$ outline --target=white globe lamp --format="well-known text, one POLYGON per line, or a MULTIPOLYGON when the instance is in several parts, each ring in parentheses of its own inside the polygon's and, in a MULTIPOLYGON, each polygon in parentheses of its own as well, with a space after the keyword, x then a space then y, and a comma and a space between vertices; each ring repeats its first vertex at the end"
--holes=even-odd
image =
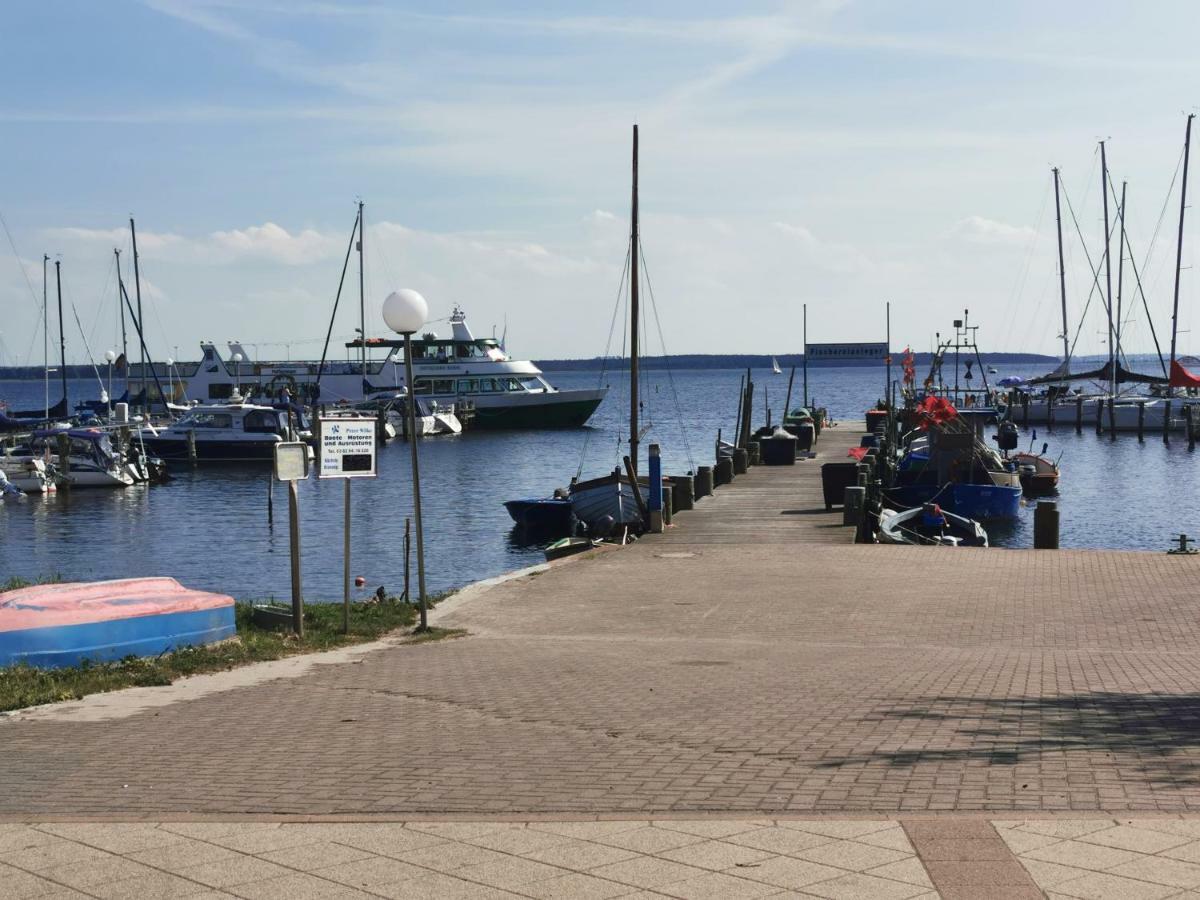
POLYGON ((107 389, 102 388, 100 402, 104 404, 108 409, 111 417, 112 408, 110 402, 112 387, 112 372, 113 364, 117 356, 114 350, 109 349, 105 352, 104 357, 108 364, 108 382, 107 389))
POLYGON ((428 303, 418 291, 411 289, 401 289, 388 295, 383 304, 382 313, 385 322, 390 329, 400 334, 414 334, 424 325, 428 318, 428 303))
POLYGON ((116 355, 115 351, 110 349, 105 352, 105 358, 109 363, 113 363, 116 359, 116 355))
POLYGON ((416 421, 416 399, 414 385, 411 343, 412 335, 420 330, 428 319, 428 304, 420 293, 412 289, 401 289, 389 294, 383 303, 382 315, 387 327, 404 336, 405 358, 405 385, 408 390, 407 401, 407 436, 410 446, 413 497, 417 552, 418 592, 420 618, 418 632, 428 631, 424 559, 416 421))

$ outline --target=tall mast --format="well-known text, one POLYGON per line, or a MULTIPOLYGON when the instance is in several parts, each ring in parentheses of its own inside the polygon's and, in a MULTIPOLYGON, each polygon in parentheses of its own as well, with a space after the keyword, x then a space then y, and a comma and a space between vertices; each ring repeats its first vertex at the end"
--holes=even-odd
POLYGON ((44 366, 44 386, 45 418, 49 420, 49 361, 48 308, 47 270, 48 255, 43 254, 43 322, 44 366))
POLYGON ((1062 320, 1062 335, 1064 351, 1064 363, 1068 363, 1070 354, 1069 337, 1069 329, 1067 313, 1067 302, 1065 282, 1065 268, 1063 246, 1061 209, 1060 200, 1060 171, 1056 166, 1053 170, 1056 210, 1057 237, 1060 283, 1060 293, 1062 320))
POLYGON ((145 327, 140 290, 140 279, 139 256, 137 249, 135 224, 132 216, 130 222, 135 279, 135 293, 137 305, 137 317, 140 339, 141 355, 140 374, 142 401, 142 410, 144 415, 148 414, 149 409, 146 374, 146 367, 147 363, 144 337, 145 327))
POLYGON ((122 301, 121 292, 123 288, 123 282, 120 264, 120 250, 114 247, 114 252, 116 264, 118 303, 120 314, 121 330, 122 352, 122 357, 125 361, 126 373, 128 372, 127 337, 125 314, 125 309, 122 301))
POLYGON ((63 316, 61 282, 61 262, 56 259, 55 264, 60 343, 60 371, 63 394, 63 402, 69 414, 66 362, 65 364, 65 332, 63 322, 63 316))
POLYGON ((1105 140, 1100 142, 1102 177, 1102 187, 1104 218, 1105 249, 1104 254, 1106 281, 1106 290, 1105 294, 1108 325, 1109 366, 1110 380, 1110 391, 1114 398, 1117 392, 1115 360, 1114 331, 1112 310, 1111 259, 1109 229, 1108 174, 1106 159, 1105 140))
POLYGON ((1123 267, 1125 251, 1126 232, 1125 223, 1125 208, 1127 181, 1123 181, 1120 202, 1117 212, 1118 216, 1120 233, 1119 238, 1118 275, 1115 326, 1116 352, 1119 361, 1121 345, 1122 311, 1123 275, 1123 267))
POLYGON ((357 246, 359 261, 360 307, 360 335, 361 347, 360 360, 362 377, 365 378, 367 373, 367 355, 365 325, 365 293, 364 254, 364 243, 365 231, 363 227, 363 215, 364 203, 360 200, 358 204, 358 218, 359 230, 357 246))
POLYGON ((638 335, 639 313, 638 261, 640 245, 638 195, 638 127, 635 123, 633 127, 631 226, 630 310, 631 321, 630 402, 630 458, 635 475, 637 470, 639 435, 639 404, 638 389, 639 367, 639 339, 638 335))
POLYGON ((1191 127, 1195 114, 1189 114, 1186 123, 1185 139, 1177 245, 1177 259, 1174 288, 1171 343, 1170 350, 1171 376, 1175 367, 1176 361, 1178 313, 1184 229, 1184 222, 1187 198, 1187 186, 1189 162, 1191 127))

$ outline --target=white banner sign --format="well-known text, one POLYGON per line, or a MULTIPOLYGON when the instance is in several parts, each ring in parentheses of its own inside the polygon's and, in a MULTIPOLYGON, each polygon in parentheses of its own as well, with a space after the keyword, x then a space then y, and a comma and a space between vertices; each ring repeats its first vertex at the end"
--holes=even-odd
POLYGON ((320 421, 320 453, 318 478, 372 477, 376 475, 376 421, 371 418, 322 417, 320 421))

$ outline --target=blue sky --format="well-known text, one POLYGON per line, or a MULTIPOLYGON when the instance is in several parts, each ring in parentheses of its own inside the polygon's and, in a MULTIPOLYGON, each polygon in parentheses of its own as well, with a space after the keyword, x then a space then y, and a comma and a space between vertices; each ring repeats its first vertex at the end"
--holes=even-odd
MULTIPOLYGON (((987 349, 1055 351, 1058 331, 1050 167, 1058 163, 1094 259, 1102 242, 1095 141, 1107 136, 1113 179, 1129 179, 1131 241, 1157 328, 1168 329, 1177 198, 1168 197, 1200 68, 1189 45, 1196 16, 1186 3, 1155 3, 1153 16, 1118 3, 783 2, 779 3, 432 4, 336 0, 158 0, 99 3, 47 1, 9 6, 0 40, 1 211, 20 256, 0 242, 0 359, 19 363, 40 355, 39 302, 42 252, 62 258, 67 297, 78 310, 93 358, 116 340, 111 249, 126 246, 129 213, 138 219, 152 353, 190 358, 199 339, 242 339, 264 356, 318 352, 358 196, 367 202, 369 331, 388 290, 413 285, 425 293, 437 318, 463 304, 478 333, 508 320, 511 350, 532 357, 600 354, 624 259, 631 123, 642 127, 643 242, 671 351, 792 353, 800 348, 800 306, 807 301, 813 341, 880 337, 884 300, 893 301, 895 342, 922 348, 967 305, 987 349)), ((1098 300, 1079 326, 1091 282, 1078 238, 1069 224, 1068 302, 1082 353, 1104 351, 1098 300)), ((1200 293, 1190 269, 1183 279, 1180 346, 1200 353, 1190 328, 1200 293)), ((1140 298, 1123 341, 1130 352, 1151 349, 1140 298)), ((77 329, 68 326, 69 357, 88 355, 77 329)), ((1192 222, 1184 265, 1195 261, 1200 221, 1192 222)))

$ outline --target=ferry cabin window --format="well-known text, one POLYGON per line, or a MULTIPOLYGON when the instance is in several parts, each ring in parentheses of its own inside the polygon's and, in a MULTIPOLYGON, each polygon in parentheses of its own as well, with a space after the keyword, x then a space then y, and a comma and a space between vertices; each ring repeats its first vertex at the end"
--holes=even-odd
POLYGON ((441 379, 433 381, 433 392, 436 394, 449 394, 454 392, 455 386, 454 380, 450 379, 441 379))
POLYGON ((459 379, 457 385, 459 394, 476 393, 478 390, 478 383, 477 379, 459 379))
POLYGON ((208 386, 208 399, 221 400, 229 399, 232 395, 233 389, 233 383, 210 383, 208 386))
POLYGON ((414 394, 419 395, 427 395, 431 393, 431 382, 427 379, 414 379, 414 394))
POLYGON ((497 391, 495 380, 488 378, 484 378, 479 380, 479 391, 483 393, 489 393, 497 391))
POLYGON ((545 388, 542 382, 538 377, 528 377, 523 379, 522 380, 522 384, 525 389, 529 391, 541 391, 545 388))

